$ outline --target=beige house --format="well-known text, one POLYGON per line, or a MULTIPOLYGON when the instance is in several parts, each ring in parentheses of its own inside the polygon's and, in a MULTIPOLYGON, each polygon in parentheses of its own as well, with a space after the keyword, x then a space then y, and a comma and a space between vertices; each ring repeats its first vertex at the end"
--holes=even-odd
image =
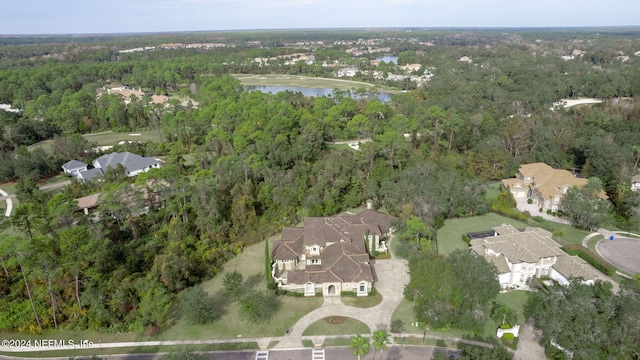
POLYGON ((273 260, 272 275, 280 289, 303 293, 307 296, 314 296, 318 293, 328 296, 338 296, 343 292, 352 292, 359 296, 366 296, 370 294, 374 281, 374 273, 369 260, 369 252, 387 252, 385 240, 391 232, 391 223, 396 218, 370 209, 355 215, 328 217, 312 217, 304 219, 304 227, 288 228, 283 229, 281 238, 274 246, 272 253, 273 260))
MULTIPOLYGON (((555 169, 544 163, 533 163, 521 165, 515 178, 507 179, 502 180, 502 184, 511 192, 516 199, 529 198, 544 211, 550 210, 554 212, 560 210, 561 203, 570 187, 575 186, 582 188, 588 183, 587 179, 577 177, 567 170, 559 169, 555 169)), ((608 198, 605 192, 603 191, 598 195, 604 199, 608 198)))
POLYGON ((521 231, 510 225, 504 224, 489 231, 468 234, 471 239, 470 246, 473 251, 495 265, 498 270, 501 289, 527 288, 532 278, 548 277, 563 285, 568 284, 570 278, 581 277, 584 283, 593 284, 596 277, 595 270, 583 260, 576 256, 571 256, 561 250, 561 245, 552 239, 552 235, 549 231, 539 228, 528 227, 521 231))

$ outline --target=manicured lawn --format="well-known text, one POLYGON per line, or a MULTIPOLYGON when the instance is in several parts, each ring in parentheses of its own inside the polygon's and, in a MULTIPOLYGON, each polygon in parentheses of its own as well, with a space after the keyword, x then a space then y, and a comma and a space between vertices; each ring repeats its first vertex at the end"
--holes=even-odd
POLYGON ((284 75, 274 74, 258 75, 234 74, 233 76, 240 81, 243 85, 254 86, 264 86, 268 85, 275 86, 284 86, 324 88, 347 90, 361 88, 367 88, 374 87, 374 85, 369 83, 347 80, 310 77, 294 75, 284 75))
MULTIPOLYGON (((113 146, 117 145, 122 141, 131 141, 138 142, 136 141, 149 142, 159 142, 160 140, 157 130, 135 130, 125 133, 119 133, 111 131, 107 131, 98 133, 84 134, 83 136, 90 142, 96 143, 99 146, 113 146)), ((27 147, 30 151, 36 148, 41 148, 47 152, 51 152, 51 146, 54 140, 45 140, 27 147)))
POLYGON ((581 244, 583 239, 590 233, 576 228, 570 225, 558 223, 546 220, 535 221, 531 218, 529 219, 530 225, 528 226, 537 226, 545 229, 556 234, 552 237, 563 246, 571 244, 581 244))
MULTIPOLYGON (((241 318, 236 303, 231 303, 226 306, 222 317, 209 324, 197 326, 188 324, 184 321, 176 317, 174 323, 163 332, 157 336, 157 340, 186 339, 221 339, 243 337, 283 336, 288 328, 292 327, 302 316, 319 307, 322 303, 322 297, 312 297, 308 298, 288 296, 281 296, 282 304, 281 310, 268 322, 261 324, 253 324, 241 318)), ((222 296, 224 273, 236 270, 243 274, 246 287, 266 291, 266 281, 264 273, 264 241, 245 248, 243 252, 225 264, 224 271, 213 278, 202 283, 203 289, 213 296, 222 296)), ((271 250, 278 236, 273 236, 269 241, 271 250)))
MULTIPOLYGON (((413 303, 404 298, 392 315, 392 324, 401 322, 403 325, 401 332, 413 334, 423 334, 425 329, 411 325, 416 321, 413 310, 413 303)), ((518 323, 522 326, 527 321, 524 318, 524 306, 530 294, 526 291, 512 291, 507 293, 499 294, 495 300, 504 304, 518 313, 518 323)), ((427 331, 426 333, 431 335, 457 337, 469 336, 473 335, 471 332, 457 329, 451 329, 446 331, 427 331)), ((499 324, 489 318, 480 336, 485 337, 495 337, 495 332, 499 324)))
POLYGON ((333 317, 333 318, 321 319, 307 327, 303 333, 303 336, 328 335, 340 335, 363 334, 370 334, 371 332, 368 326, 361 321, 350 318, 333 317), (336 320, 338 320, 336 324, 330 323, 336 320))
POLYGON ((456 219, 452 219, 445 221, 445 225, 437 232, 438 240, 438 253, 446 255, 457 249, 465 249, 469 247, 462 239, 462 235, 472 232, 489 230, 504 223, 509 224, 519 229, 527 227, 540 227, 549 231, 555 235, 552 237, 562 245, 577 244, 581 244, 582 241, 589 233, 583 230, 578 229, 570 225, 558 223, 542 219, 536 222, 533 218, 529 218, 527 223, 516 220, 493 213, 490 213, 485 215, 467 218, 456 219))
POLYGON ((517 228, 523 228, 529 225, 494 213, 490 213, 485 215, 467 218, 446 220, 444 226, 437 231, 438 247, 438 253, 446 255, 458 249, 467 249, 469 245, 462 240, 462 235, 472 232, 490 230, 494 227, 499 226, 504 223, 513 225, 517 228))
POLYGON ((400 328, 402 333, 422 333, 424 330, 418 327, 412 326, 412 323, 416 321, 413 309, 415 305, 404 298, 401 302, 396 308, 392 315, 391 322, 393 327, 400 328))
POLYGON ((342 296, 341 301, 346 305, 361 308, 367 308, 375 306, 382 301, 382 297, 379 292, 375 292, 375 294, 371 296, 362 297, 352 296, 342 296))
POLYGON ((486 188, 485 199, 490 203, 494 201, 499 195, 503 187, 501 182, 497 181, 486 184, 486 188))

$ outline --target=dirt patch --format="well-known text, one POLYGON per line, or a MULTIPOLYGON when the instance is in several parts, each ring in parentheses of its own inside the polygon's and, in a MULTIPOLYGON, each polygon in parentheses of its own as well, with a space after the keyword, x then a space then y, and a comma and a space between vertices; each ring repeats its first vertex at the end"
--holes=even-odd
POLYGON ((333 316, 322 319, 326 322, 332 325, 339 325, 345 322, 347 319, 346 317, 338 316, 333 316))

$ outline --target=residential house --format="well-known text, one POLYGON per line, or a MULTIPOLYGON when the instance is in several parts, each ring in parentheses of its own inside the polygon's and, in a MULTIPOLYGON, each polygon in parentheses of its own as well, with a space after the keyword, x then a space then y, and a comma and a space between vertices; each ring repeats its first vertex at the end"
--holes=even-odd
POLYGON ((315 296, 317 292, 327 296, 338 296, 343 292, 352 292, 359 296, 366 296, 370 294, 374 281, 374 273, 369 260, 370 253, 387 251, 385 239, 391 232, 391 223, 396 218, 370 209, 368 209, 356 215, 304 218, 304 227, 288 228, 283 229, 281 239, 274 245, 272 256, 274 260, 272 274, 279 287, 285 290, 304 293, 305 296, 315 296))
POLYGON ((498 271, 499 281, 502 289, 527 288, 532 278, 548 277, 563 285, 568 284, 570 278, 581 277, 584 283, 593 284, 597 274, 594 269, 578 256, 570 256, 561 249, 561 245, 552 239, 552 235, 549 231, 539 228, 528 227, 521 231, 510 225, 503 224, 490 231, 466 234, 471 238, 470 246, 473 251, 495 265, 498 271))
POLYGON ((128 152, 114 152, 112 153, 103 155, 92 162, 94 169, 86 169, 77 173, 77 178, 84 181, 88 181, 97 176, 103 176, 107 168, 117 168, 119 164, 122 166, 126 175, 131 177, 143 172, 146 172, 153 168, 159 168, 163 166, 160 160, 150 157, 144 157, 128 152))
POLYGON ((634 191, 640 191, 640 175, 636 175, 631 178, 631 190, 634 191))
MULTIPOLYGON (((507 179, 502 180, 503 185, 511 192, 516 200, 522 198, 529 198, 544 211, 549 210, 555 212, 561 209, 561 203, 570 187, 575 186, 582 188, 588 183, 587 179, 577 177, 567 170, 559 169, 555 169, 544 163, 534 163, 521 165, 515 178, 507 179)), ((601 191, 599 196, 604 199, 608 198, 605 192, 601 191)))
POLYGON ((357 69, 348 67, 349 68, 345 68, 338 70, 337 75, 339 77, 353 77, 357 75, 358 71, 357 69))
POLYGON ((81 161, 75 160, 71 160, 61 166, 64 172, 64 173, 69 174, 70 176, 77 177, 80 172, 88 170, 87 169, 87 164, 81 161))

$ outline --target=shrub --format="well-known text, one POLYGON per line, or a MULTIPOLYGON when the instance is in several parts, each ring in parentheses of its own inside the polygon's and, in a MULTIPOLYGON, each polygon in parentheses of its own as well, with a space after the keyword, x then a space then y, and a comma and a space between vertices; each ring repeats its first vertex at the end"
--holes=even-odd
POLYGON ((533 202, 534 201, 530 198, 528 199, 527 200, 527 204, 532 204, 533 202))
POLYGON ((240 305, 239 309, 241 317, 254 324, 266 322, 271 319, 279 310, 282 302, 271 293, 266 293, 255 290, 248 290, 245 294, 239 301, 240 305))
POLYGON ((599 255, 592 252, 588 249, 580 245, 575 244, 571 244, 561 248, 570 255, 577 255, 591 265, 606 275, 611 276, 615 274, 616 268, 614 267, 601 257, 599 255))
POLYGON ((206 324, 216 319, 220 314, 212 298, 200 287, 195 287, 186 290, 183 295, 180 301, 180 314, 189 324, 196 325, 201 325, 206 324))
POLYGON ((552 235, 558 237, 563 237, 564 235, 565 234, 561 231, 558 231, 556 230, 552 232, 552 235))
POLYGON ((550 215, 552 214, 552 211, 549 209, 545 212, 550 215))
POLYGON ((243 275, 235 269, 232 273, 226 273, 223 279, 224 292, 231 300, 235 301, 239 299, 242 295, 244 289, 243 282, 243 275))
POLYGON ((463 234, 462 236, 462 240, 466 243, 468 243, 466 244, 470 243, 470 239, 471 240, 469 236, 467 234, 463 234))
POLYGON ((513 333, 504 333, 502 337, 502 339, 506 341, 511 340, 513 340, 515 336, 514 335, 513 333))

